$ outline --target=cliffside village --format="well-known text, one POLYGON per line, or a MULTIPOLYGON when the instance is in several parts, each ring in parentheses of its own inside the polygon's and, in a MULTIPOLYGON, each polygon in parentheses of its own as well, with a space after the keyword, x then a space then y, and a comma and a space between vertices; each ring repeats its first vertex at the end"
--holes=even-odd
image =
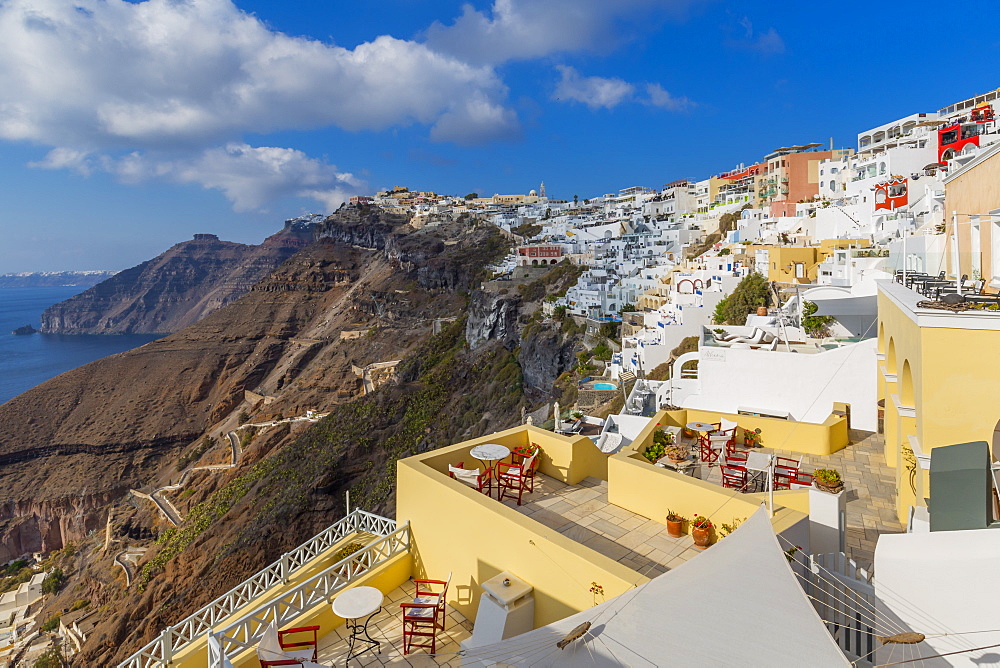
POLYGON ((992 360, 1000 346, 1000 136, 995 115, 1000 89, 864 129, 850 149, 811 143, 782 146, 704 179, 675 179, 658 188, 632 186, 607 194, 550 200, 544 184, 524 195, 446 196, 400 187, 350 201, 412 216, 418 228, 465 216, 490 221, 515 241, 511 254, 490 270, 489 289, 498 299, 566 261, 582 269, 577 283, 545 300, 539 318, 586 328, 593 356, 580 360, 593 371, 577 381, 574 405, 548 405, 513 428, 398 460, 394 519, 351 508, 345 518, 205 607, 185 615, 119 666, 341 665, 358 656, 368 665, 763 665, 776 666, 979 665, 996 663, 1000 629, 991 595, 1000 589, 1000 464, 994 463, 1000 420, 992 399, 1000 390, 992 360))

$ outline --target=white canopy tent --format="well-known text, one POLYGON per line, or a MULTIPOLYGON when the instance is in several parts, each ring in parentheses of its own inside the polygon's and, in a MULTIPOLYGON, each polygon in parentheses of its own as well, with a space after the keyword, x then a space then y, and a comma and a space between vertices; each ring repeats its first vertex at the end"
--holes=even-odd
POLYGON ((498 643, 462 652, 462 665, 573 666, 745 666, 796 667, 807 665, 817 668, 850 665, 800 587, 770 525, 766 511, 762 507, 733 533, 695 558, 658 577, 608 601, 549 625, 498 643), (590 631, 561 650, 555 644, 583 622, 591 622, 590 631))

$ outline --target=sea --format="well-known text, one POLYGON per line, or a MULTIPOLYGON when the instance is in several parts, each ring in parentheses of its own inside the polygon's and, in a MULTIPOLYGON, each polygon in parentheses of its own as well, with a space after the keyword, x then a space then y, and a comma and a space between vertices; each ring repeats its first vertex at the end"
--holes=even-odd
POLYGON ((0 404, 57 375, 101 358, 132 349, 157 339, 163 335, 71 335, 49 334, 13 335, 11 331, 30 323, 36 329, 40 328, 40 316, 46 308, 85 290, 85 286, 64 286, 60 287, 36 287, 0 288, 0 404))

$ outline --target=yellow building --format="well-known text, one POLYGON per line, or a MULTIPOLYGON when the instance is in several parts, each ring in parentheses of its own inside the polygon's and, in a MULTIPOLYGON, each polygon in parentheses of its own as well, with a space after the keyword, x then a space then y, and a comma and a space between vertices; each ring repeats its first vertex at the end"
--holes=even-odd
POLYGON ((771 282, 808 284, 816 282, 820 263, 833 254, 835 250, 856 247, 866 247, 871 244, 868 239, 834 239, 824 240, 817 246, 800 247, 772 245, 749 245, 745 253, 755 256, 757 263, 765 265, 755 267, 758 272, 765 273, 771 282))
POLYGON ((1000 312, 975 310, 956 312, 917 307, 926 298, 896 282, 884 281, 879 284, 878 313, 879 398, 885 405, 884 432, 887 463, 896 468, 897 514, 901 522, 907 523, 911 506, 926 506, 930 495, 929 480, 930 452, 936 447, 975 441, 986 441, 996 448, 996 431, 1000 426, 996 398, 1000 393, 1000 378, 993 363, 1000 346, 1000 312))
POLYGON ((955 276, 957 266, 959 275, 985 279, 992 292, 1000 288, 1000 142, 985 150, 945 179, 946 189, 945 212, 947 241, 946 248, 950 275, 955 276))

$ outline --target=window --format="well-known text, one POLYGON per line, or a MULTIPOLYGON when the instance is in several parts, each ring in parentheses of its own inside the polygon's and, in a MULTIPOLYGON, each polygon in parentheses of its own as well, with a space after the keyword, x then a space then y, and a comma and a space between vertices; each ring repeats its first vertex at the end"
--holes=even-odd
POLYGON ((804 263, 795 263, 795 278, 804 278, 805 275, 804 270, 804 263))
POLYGON ((885 162, 881 162, 879 166, 879 174, 883 176, 886 172, 886 164, 885 162))

